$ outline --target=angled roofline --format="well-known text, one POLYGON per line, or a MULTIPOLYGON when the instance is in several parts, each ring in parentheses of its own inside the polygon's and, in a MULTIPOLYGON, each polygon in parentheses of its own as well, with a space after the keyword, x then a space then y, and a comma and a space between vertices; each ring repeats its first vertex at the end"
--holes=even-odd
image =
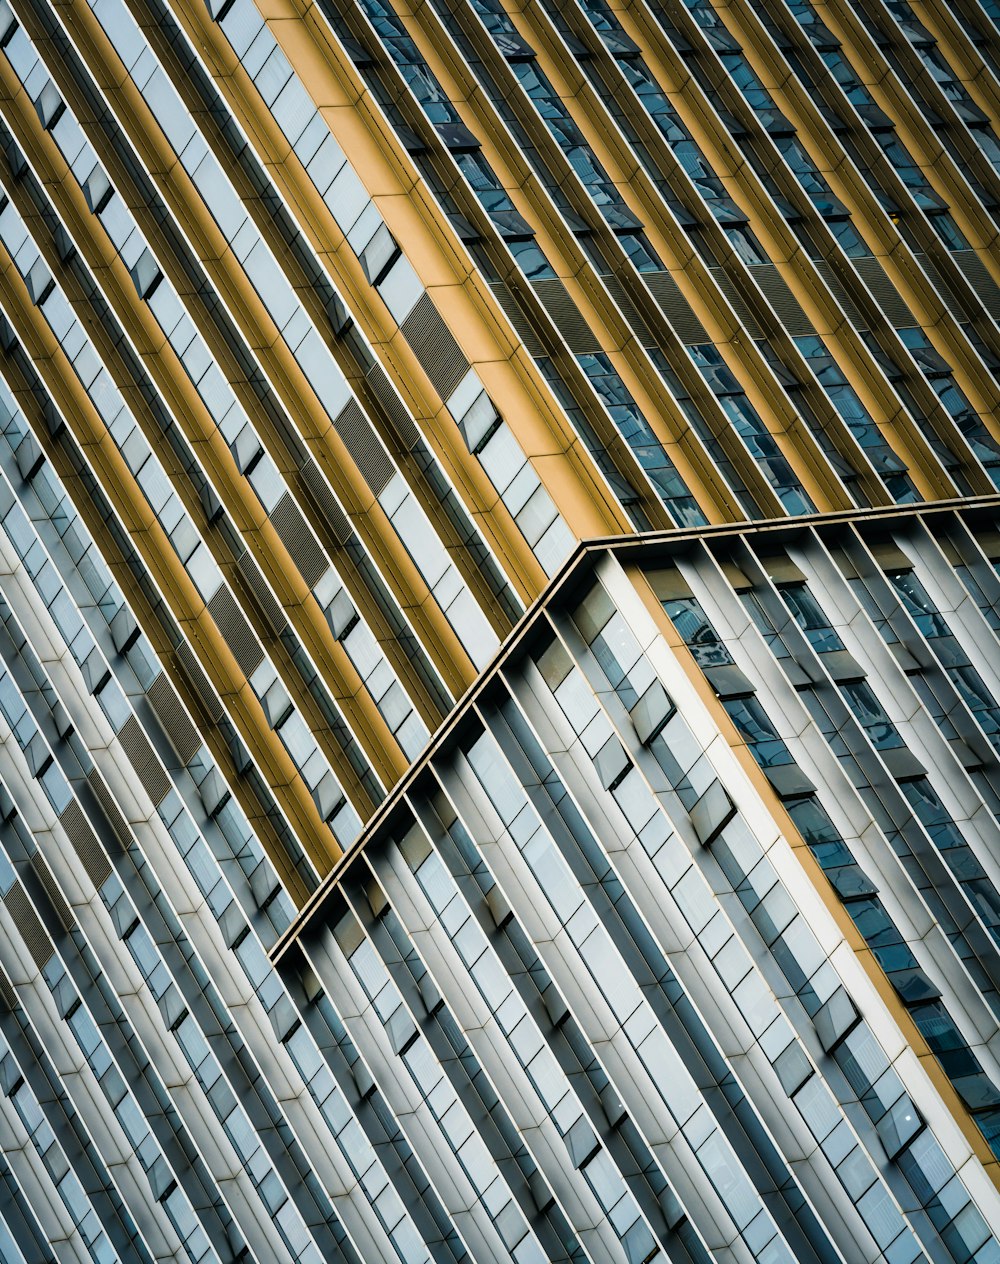
POLYGON ((698 541, 744 536, 790 536, 807 529, 868 522, 891 522, 897 519, 919 519, 952 512, 966 514, 992 511, 1000 523, 1000 493, 909 505, 896 505, 787 518, 721 524, 588 539, 580 542, 521 618, 472 685, 458 701, 423 749, 366 823, 357 840, 323 878, 268 953, 272 964, 277 965, 310 926, 316 921, 354 863, 390 819, 400 801, 437 754, 510 657, 530 635, 543 611, 592 572, 596 558, 607 553, 624 563, 647 563, 657 561, 666 546, 680 546, 698 541))

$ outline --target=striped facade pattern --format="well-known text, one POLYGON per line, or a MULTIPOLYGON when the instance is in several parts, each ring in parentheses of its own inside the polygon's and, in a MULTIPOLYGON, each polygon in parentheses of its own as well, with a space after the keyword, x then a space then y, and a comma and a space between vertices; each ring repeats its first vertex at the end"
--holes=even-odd
POLYGON ((761 3, 449 0, 0 0, 0 1261, 71 1261, 618 1262, 1000 1262, 998 980, 1000 332, 998 22, 987 0, 765 0, 761 3))

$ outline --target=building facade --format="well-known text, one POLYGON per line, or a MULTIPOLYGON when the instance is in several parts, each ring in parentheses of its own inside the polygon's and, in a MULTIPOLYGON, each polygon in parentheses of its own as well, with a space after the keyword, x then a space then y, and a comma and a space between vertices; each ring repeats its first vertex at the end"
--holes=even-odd
POLYGON ((206 1262, 751 1264, 998 1264, 1000 1260, 1000 252, 997 248, 999 13, 987 0, 538 1, 464 0, 0 0, 0 1259, 4 1264, 206 1262))

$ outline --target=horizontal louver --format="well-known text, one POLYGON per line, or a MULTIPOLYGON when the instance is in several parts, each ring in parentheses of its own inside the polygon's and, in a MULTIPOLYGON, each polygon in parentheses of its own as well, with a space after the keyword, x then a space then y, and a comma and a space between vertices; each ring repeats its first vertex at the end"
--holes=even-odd
POLYGON ((228 588, 222 585, 207 604, 208 611, 244 674, 250 675, 263 660, 264 650, 228 588))
POLYGON ((284 493, 270 515, 271 523, 308 586, 312 587, 329 567, 326 557, 309 528, 302 514, 288 493, 284 493))
POLYGON ((141 785, 155 805, 160 804, 170 789, 171 783, 160 760, 135 716, 131 714, 119 732, 119 739, 126 756, 134 769, 141 785))
POLYGON ((491 291, 510 322, 516 335, 523 343, 525 348, 532 357, 537 357, 545 354, 545 348, 536 331, 518 303, 514 294, 504 281, 490 282, 491 291))
POLYGON ((147 697, 164 733, 174 750, 182 767, 188 763, 202 743, 197 731, 185 712, 175 691, 164 674, 160 673, 147 690, 147 697))
POLYGON ((669 273, 664 271, 644 274, 645 282, 678 338, 685 345, 699 344, 709 341, 708 334, 669 273))
POLYGON ((449 398, 468 370, 469 364, 456 341, 438 312, 430 296, 424 292, 400 328, 434 387, 443 400, 449 398))
POLYGON ((15 884, 2 899, 24 943, 31 958, 38 969, 42 969, 54 953, 54 947, 46 932, 42 923, 21 884, 15 884))
POLYGON ((99 888, 111 873, 112 868, 107 855, 78 802, 74 799, 61 814, 60 821, 85 873, 95 888, 99 888))
POLYGON ((378 496, 392 478, 393 466, 383 446, 356 400, 352 399, 344 408, 334 422, 334 427, 373 494, 378 496))
POLYGON ((49 901, 56 916, 64 931, 70 931, 76 923, 69 905, 64 897, 48 864, 40 853, 36 852, 30 857, 30 863, 49 901))
POLYGON ((534 291, 571 351, 575 354, 597 353, 602 350, 600 340, 590 328, 562 281, 554 277, 533 282, 534 291))

